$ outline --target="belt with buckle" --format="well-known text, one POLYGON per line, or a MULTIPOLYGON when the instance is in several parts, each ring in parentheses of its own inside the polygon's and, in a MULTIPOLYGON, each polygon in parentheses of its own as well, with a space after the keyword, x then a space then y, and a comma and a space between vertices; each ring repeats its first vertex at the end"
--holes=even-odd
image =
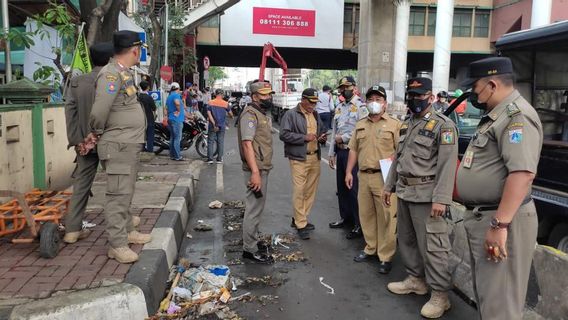
POLYGON ((317 154, 317 150, 312 152, 308 152, 305 154, 309 155, 312 155, 317 154))
POLYGON ((365 170, 360 170, 360 172, 363 172, 368 174, 372 174, 377 173, 381 171, 380 169, 367 169, 365 170))
POLYGON ((435 175, 429 175, 431 176, 412 177, 408 177, 400 176, 401 181, 406 185, 409 186, 424 184, 426 184, 434 181, 435 179, 435 175))
MULTIPOLYGON (((472 211, 476 210, 477 212, 490 211, 494 211, 498 209, 499 205, 500 204, 490 205, 478 205, 464 204, 465 208, 470 211, 472 211)), ((532 200, 532 196, 524 199, 521 205, 522 206, 527 204, 532 200)))

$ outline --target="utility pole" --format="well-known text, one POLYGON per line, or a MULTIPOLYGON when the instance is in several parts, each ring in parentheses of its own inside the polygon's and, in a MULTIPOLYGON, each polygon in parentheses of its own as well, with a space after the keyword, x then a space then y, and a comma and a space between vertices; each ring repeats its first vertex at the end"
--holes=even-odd
MULTIPOLYGON (((11 55, 10 42, 7 38, 5 41, 5 65, 6 83, 12 82, 12 76, 11 55)), ((6 36, 9 32, 9 21, 8 4, 8 0, 1 0, 2 17, 3 21, 3 28, 6 36)))

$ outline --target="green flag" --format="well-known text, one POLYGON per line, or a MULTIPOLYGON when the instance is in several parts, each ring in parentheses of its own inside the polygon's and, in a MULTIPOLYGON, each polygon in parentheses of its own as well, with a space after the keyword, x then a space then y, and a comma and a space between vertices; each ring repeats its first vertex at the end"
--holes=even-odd
POLYGON ((89 51, 85 37, 81 30, 74 54, 73 62, 71 67, 73 76, 80 74, 85 74, 91 72, 92 69, 90 60, 89 51))

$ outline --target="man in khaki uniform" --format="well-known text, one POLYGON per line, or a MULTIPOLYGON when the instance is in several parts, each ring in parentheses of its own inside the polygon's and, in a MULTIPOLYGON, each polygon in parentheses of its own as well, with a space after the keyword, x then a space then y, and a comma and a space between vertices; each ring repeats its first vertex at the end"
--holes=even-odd
POLYGON ((258 240, 260 219, 264 209, 267 193, 267 181, 269 173, 273 166, 272 161, 273 150, 272 145, 272 125, 271 118, 266 114, 272 106, 271 97, 274 92, 269 82, 257 81, 250 85, 252 96, 252 103, 246 106, 241 113, 239 120, 238 140, 240 155, 242 160, 246 189, 246 204, 243 222, 243 257, 258 263, 270 264, 275 261, 268 251, 269 244, 258 240))
POLYGON ((289 157, 293 187, 293 210, 292 227, 296 228, 300 238, 306 240, 310 238, 309 230, 314 230, 314 225, 308 222, 308 216, 315 200, 320 174, 321 149, 319 144, 327 141, 326 131, 327 127, 323 124, 318 113, 315 109, 318 99, 318 92, 312 88, 307 88, 302 93, 301 102, 293 109, 285 113, 281 120, 280 138, 285 144, 285 157, 289 157))
POLYGON ((398 198, 398 244, 408 275, 404 281, 388 283, 388 289, 395 294, 405 294, 414 293, 423 295, 428 293, 428 285, 432 288, 431 299, 421 308, 421 315, 427 318, 439 318, 451 307, 447 292, 451 287, 451 277, 448 267, 448 258, 450 247, 448 232, 449 227, 444 217, 448 206, 451 205, 458 150, 456 128, 454 123, 448 118, 434 111, 431 106, 435 99, 432 93, 432 81, 427 78, 415 78, 408 81, 407 90, 407 106, 411 113, 403 122, 400 132, 400 139, 395 158, 388 176, 383 195, 383 202, 389 207, 391 203, 391 192, 396 191, 398 198))
POLYGON ((536 111, 514 88, 513 68, 510 59, 503 57, 493 57, 473 62, 469 67, 469 78, 463 85, 468 88, 472 86, 472 95, 468 98, 474 106, 486 111, 478 126, 477 130, 466 151, 457 173, 457 191, 459 200, 466 208, 464 223, 469 244, 474 288, 481 319, 521 319, 526 296, 529 276, 536 241, 538 224, 535 205, 531 198, 531 185, 537 170, 543 138, 542 126, 536 111))
POLYGON ((106 199, 104 211, 109 242, 111 246, 108 253, 109 258, 113 258, 122 263, 130 263, 138 260, 138 255, 128 247, 129 243, 143 244, 151 240, 150 234, 142 234, 134 230, 133 220, 129 212, 129 207, 133 196, 137 175, 139 155, 145 141, 146 121, 144 111, 137 98, 133 72, 129 68, 135 65, 139 62, 142 44, 137 33, 132 31, 118 31, 113 34, 114 58, 98 73, 95 91, 95 98, 90 117, 90 125, 93 131, 87 139, 87 143, 97 142, 97 152, 102 165, 107 174, 107 184, 106 199))
POLYGON ((366 245, 363 251, 353 259, 357 262, 362 262, 378 255, 379 261, 379 273, 386 274, 391 271, 391 262, 396 250, 396 204, 390 207, 385 207, 381 200, 382 191, 384 186, 383 176, 389 172, 381 172, 379 161, 394 156, 398 144, 401 122, 391 117, 386 114, 386 90, 382 87, 377 85, 371 87, 366 94, 366 100, 369 116, 357 123, 349 144, 349 157, 347 166, 345 182, 348 188, 352 187, 354 178, 351 172, 354 166, 358 164, 359 171, 358 175, 359 181, 358 200, 360 221, 366 245))
POLYGON ((65 111, 68 142, 68 147, 74 147, 76 151, 76 167, 72 174, 73 182, 73 193, 70 200, 70 207, 68 212, 65 216, 65 234, 63 241, 67 243, 73 243, 88 236, 90 232, 86 229, 82 229, 82 222, 91 192, 91 188, 98 168, 99 159, 95 149, 84 155, 80 154, 85 139, 91 131, 89 124, 89 118, 94 98, 94 88, 97 76, 102 67, 106 65, 113 54, 113 47, 111 42, 92 45, 90 49, 90 56, 94 67, 90 73, 77 76, 71 79, 65 102, 65 111))

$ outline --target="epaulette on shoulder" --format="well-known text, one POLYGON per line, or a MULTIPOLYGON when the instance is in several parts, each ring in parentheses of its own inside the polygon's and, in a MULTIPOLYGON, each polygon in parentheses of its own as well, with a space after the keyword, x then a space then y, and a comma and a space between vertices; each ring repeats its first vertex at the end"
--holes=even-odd
POLYGON ((512 117, 519 113, 521 113, 521 111, 515 102, 513 102, 507 106, 507 115, 510 117, 512 117))

